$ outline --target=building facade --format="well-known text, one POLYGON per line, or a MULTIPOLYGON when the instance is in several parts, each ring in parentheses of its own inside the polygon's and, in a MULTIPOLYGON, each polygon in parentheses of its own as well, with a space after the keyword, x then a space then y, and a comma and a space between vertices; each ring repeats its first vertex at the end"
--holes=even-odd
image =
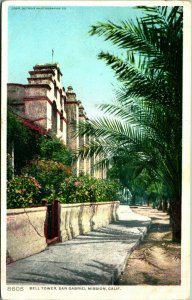
MULTIPOLYGON (((62 84, 62 74, 58 64, 43 64, 39 65, 35 65, 31 71, 29 71, 28 84, 22 84, 8 83, 7 91, 8 99, 8 104, 16 114, 35 126, 37 126, 46 132, 55 134, 68 148, 75 152, 86 143, 88 137, 85 136, 81 137, 75 136, 74 133, 80 122, 84 122, 88 120, 85 110, 81 102, 77 100, 76 95, 71 86, 68 87, 66 91, 62 84)), ((78 175, 82 172, 98 178, 104 178, 106 173, 102 170, 93 171, 94 159, 87 158, 87 159, 78 158, 73 164, 74 172, 78 175)))

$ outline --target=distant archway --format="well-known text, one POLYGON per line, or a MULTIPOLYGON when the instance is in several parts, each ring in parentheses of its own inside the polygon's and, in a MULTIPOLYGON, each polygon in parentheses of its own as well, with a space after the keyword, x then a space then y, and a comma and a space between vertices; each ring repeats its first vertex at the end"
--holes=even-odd
POLYGON ((62 109, 62 103, 63 105, 62 100, 62 90, 60 90, 60 105, 62 109))
POLYGON ((56 103, 57 102, 53 101, 52 108, 52 131, 57 134, 57 108, 56 103))
POLYGON ((64 132, 63 131, 63 110, 61 110, 60 121, 60 131, 64 132))

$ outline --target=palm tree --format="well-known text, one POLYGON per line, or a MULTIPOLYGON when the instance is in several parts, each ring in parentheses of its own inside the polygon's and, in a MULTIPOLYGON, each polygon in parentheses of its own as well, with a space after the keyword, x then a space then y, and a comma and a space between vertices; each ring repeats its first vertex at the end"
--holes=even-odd
POLYGON ((112 159, 120 157, 128 161, 138 172, 144 169, 163 182, 163 185, 167 187, 171 196, 171 218, 173 241, 181 241, 181 184, 182 118, 182 9, 178 7, 139 7, 145 11, 145 16, 134 22, 130 20, 115 24, 110 21, 106 23, 99 23, 91 27, 90 34, 104 36, 105 40, 110 40, 125 51, 123 58, 117 57, 109 53, 100 52, 99 58, 104 60, 114 70, 116 78, 121 82, 121 87, 116 93, 116 103, 100 105, 100 108, 111 116, 98 118, 80 126, 78 134, 86 134, 95 138, 79 152, 82 156, 102 155, 103 159, 100 164, 111 163, 112 159))

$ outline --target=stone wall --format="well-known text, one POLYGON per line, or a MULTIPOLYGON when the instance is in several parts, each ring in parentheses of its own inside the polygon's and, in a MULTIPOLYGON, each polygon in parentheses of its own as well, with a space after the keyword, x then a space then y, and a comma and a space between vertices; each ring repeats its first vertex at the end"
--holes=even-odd
POLYGON ((60 204, 60 240, 65 241, 73 238, 81 234, 84 234, 101 227, 105 226, 114 221, 118 220, 118 213, 119 201, 113 202, 92 203, 88 203, 80 204, 82 203, 72 204, 60 204))
POLYGON ((46 217, 46 211, 47 211, 46 207, 37 207, 39 208, 11 209, 7 209, 7 253, 8 263, 21 259, 40 252, 44 250, 47 246, 44 230, 45 223, 46 217))
MULTIPOLYGON (((7 209, 7 264, 40 252, 46 249, 47 245, 45 234, 47 230, 46 225, 47 211, 47 207, 39 207, 35 208, 7 209)), ((77 237, 78 235, 85 234, 100 227, 105 226, 114 221, 118 220, 118 210, 119 204, 118 200, 113 202, 67 204, 59 204, 59 239, 62 242, 77 237)))

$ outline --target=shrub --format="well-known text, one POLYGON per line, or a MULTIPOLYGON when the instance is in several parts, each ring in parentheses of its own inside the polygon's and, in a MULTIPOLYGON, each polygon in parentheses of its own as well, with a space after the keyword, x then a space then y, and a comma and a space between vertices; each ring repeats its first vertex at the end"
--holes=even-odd
POLYGON ((60 187, 61 185, 64 181, 67 176, 71 175, 71 168, 63 163, 61 162, 57 162, 50 160, 37 160, 33 161, 30 161, 27 166, 23 168, 22 173, 25 174, 35 177, 41 185, 41 192, 42 198, 47 198, 51 196, 56 197, 60 191, 60 187))
POLYGON ((7 191, 7 208, 23 208, 32 206, 40 204, 40 186, 38 182, 35 178, 31 177, 23 176, 15 176, 13 179, 8 182, 7 191))
POLYGON ((119 187, 117 183, 117 182, 111 180, 103 179, 97 179, 96 178, 95 183, 96 202, 100 202, 109 201, 118 200, 118 193, 119 187))
MULTIPOLYGON (((22 123, 18 116, 14 115, 14 113, 8 110, 7 115, 7 137, 8 153, 11 154, 13 148, 14 150, 14 174, 21 175, 21 169, 25 167, 28 161, 36 159, 45 160, 50 160, 63 163, 66 165, 71 166, 72 162, 72 154, 68 148, 61 142, 61 140, 54 136, 51 137, 42 135, 41 129, 37 130, 33 130, 22 123)), ((13 174, 13 171, 10 165, 9 158, 7 163, 8 169, 8 180, 12 178, 13 174)))
POLYGON ((95 201, 94 186, 95 185, 91 185, 91 181, 88 177, 84 176, 76 177, 77 176, 72 176, 68 178, 61 184, 61 189, 60 194, 62 197, 61 201, 65 203, 74 203, 93 202, 95 201))
POLYGON ((118 185, 116 182, 112 181, 92 178, 86 175, 82 175, 78 177, 74 176, 65 179, 65 181, 61 184, 61 188, 60 192, 59 197, 56 197, 63 203, 73 203, 96 202, 100 202, 117 200, 118 185))
MULTIPOLYGON (((27 161, 33 159, 39 153, 39 149, 38 140, 40 136, 39 132, 38 132, 34 130, 30 129, 24 125, 20 119, 15 115, 12 112, 8 111, 7 116, 7 137, 8 153, 10 154, 12 150, 12 148, 14 148, 14 173, 18 175, 20 174, 21 170, 26 164, 27 161)), ((11 173, 13 170, 10 171, 10 166, 8 161, 8 179, 11 179, 13 174, 11 173)))
POLYGON ((66 145, 63 144, 58 138, 53 136, 54 137, 41 136, 39 140, 39 145, 40 151, 39 155, 40 159, 47 160, 51 160, 64 163, 66 165, 71 166, 72 162, 72 154, 69 149, 67 149, 66 145))

